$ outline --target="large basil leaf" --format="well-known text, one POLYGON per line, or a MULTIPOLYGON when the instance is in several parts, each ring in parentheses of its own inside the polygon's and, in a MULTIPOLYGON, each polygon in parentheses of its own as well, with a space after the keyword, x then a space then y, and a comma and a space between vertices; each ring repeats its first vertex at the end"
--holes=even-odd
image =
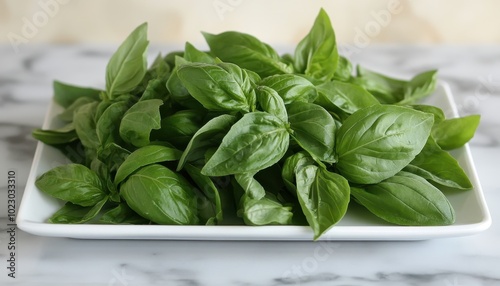
POLYGON ((212 53, 223 61, 233 63, 245 69, 251 70, 263 77, 269 76, 274 74, 289 73, 293 72, 291 67, 282 62, 278 54, 273 48, 250 35, 242 33, 230 31, 216 35, 207 33, 203 33, 212 53))
POLYGON ((314 239, 317 239, 339 221, 346 213, 350 198, 350 188, 347 180, 340 175, 312 165, 301 168, 296 172, 297 190, 297 195, 299 202, 309 224, 314 232, 314 239))
POLYGON ((135 171, 144 166, 152 164, 161 162, 178 160, 181 156, 182 152, 176 149, 171 148, 163 146, 155 145, 148 145, 140 148, 131 153, 119 167, 115 176, 114 183, 118 184, 135 171))
POLYGON ((440 147, 445 150, 449 150, 454 149, 461 147, 469 141, 473 137, 478 126, 480 121, 480 115, 470 115, 465 117, 449 119, 443 121, 436 125, 432 130, 432 135, 435 140, 440 147))
POLYGON ((269 87, 275 90, 283 100, 285 104, 288 104, 295 101, 312 102, 316 99, 318 95, 315 86, 309 81, 303 77, 297 75, 291 74, 279 74, 264 78, 259 83, 259 85, 269 87))
POLYGON ((212 146, 218 146, 221 142, 223 138, 237 119, 235 116, 225 114, 214 118, 209 121, 194 134, 183 153, 178 163, 177 171, 181 170, 186 162, 198 160, 203 157, 207 148, 212 146))
POLYGON ((84 97, 94 100, 99 100, 99 96, 102 91, 97 89, 81 87, 67 84, 57 81, 53 81, 54 98, 55 102, 64 107, 67 108, 71 105, 77 100, 84 97))
POLYGON ((68 164, 53 168, 39 177, 36 181, 35 184, 41 191, 56 198, 82 206, 93 206, 105 198, 106 194, 104 193, 102 184, 97 174, 83 165, 75 164, 68 164))
POLYGON ((302 73, 313 78, 327 81, 332 79, 337 69, 338 59, 338 54, 334 30, 333 29, 329 18, 326 12, 322 9, 321 9, 309 33, 300 41, 295 50, 294 58, 295 68, 297 72, 302 73))
POLYGON ((414 225, 418 226, 441 225, 451 225, 455 220, 455 216, 453 208, 443 193, 424 179, 416 175, 409 173, 403 171, 388 179, 374 185, 368 185, 361 187, 351 187, 351 193, 357 202, 364 206, 371 212, 383 219, 389 222, 400 225, 414 225))
POLYGON ((361 87, 350 83, 346 83, 338 81, 329 81, 317 86, 319 96, 315 103, 332 112, 342 112, 349 115, 360 109, 379 104, 378 100, 371 94, 361 87))
POLYGON ((210 177, 201 174, 201 169, 189 164, 187 164, 185 169, 191 178, 201 190, 204 200, 202 200, 203 203, 198 202, 198 210, 200 215, 204 220, 204 224, 216 224, 222 222, 223 218, 223 215, 221 199, 219 193, 219 191, 210 177))
POLYGON ((323 161, 332 163, 335 162, 334 151, 336 125, 334 120, 330 114, 323 108, 321 106, 309 103, 299 102, 293 102, 287 106, 288 117, 292 131, 293 129, 293 137, 303 149, 309 152, 313 157, 323 161))
POLYGON ((274 115, 280 119, 284 122, 288 121, 287 113, 283 99, 279 96, 277 92, 271 88, 264 86, 260 86, 256 88, 256 92, 257 100, 261 107, 263 111, 267 112, 274 115))
POLYGON ((431 136, 422 150, 409 165, 404 168, 403 170, 420 176, 430 181, 439 185, 457 189, 467 190, 472 188, 472 185, 467 175, 460 166, 456 159, 447 152, 442 150, 437 144, 431 136))
POLYGON ((254 199, 247 195, 243 195, 242 202, 243 206, 240 214, 243 218, 245 223, 248 225, 286 225, 290 224, 294 213, 291 212, 291 207, 287 207, 283 205, 277 201, 266 197, 259 199, 254 199))
POLYGON ((234 124, 223 139, 221 144, 215 153, 202 169, 202 174, 210 176, 222 176, 241 173, 255 173, 276 163, 282 158, 288 148, 289 142, 289 135, 284 123, 280 119, 273 115, 263 112, 253 112, 244 115, 239 121, 234 124))
POLYGON ((147 39, 147 23, 144 23, 135 29, 120 46, 112 56, 107 65, 106 72, 106 90, 109 97, 114 98, 118 95, 127 93, 133 90, 142 80, 147 70, 147 49, 149 42, 147 39))
POLYGON ((336 166, 339 172, 351 182, 365 184, 377 183, 394 175, 408 165, 423 148, 429 136, 433 123, 433 115, 414 110, 406 107, 383 105, 375 105, 357 111, 347 118, 337 132, 336 145, 336 152, 338 156, 338 162, 336 166))
POLYGON ((132 144, 137 147, 141 147, 150 143, 150 134, 152 129, 161 129, 161 124, 160 122, 161 118, 159 108, 163 103, 160 99, 151 99, 149 100, 139 101, 127 110, 122 119, 119 128, 119 132, 122 139, 127 142, 132 144))
POLYGON ((163 166, 154 164, 142 168, 128 178, 122 185, 120 190, 123 197, 131 209, 145 218, 159 224, 189 225, 198 223, 197 210, 197 203, 194 189, 185 178, 178 174, 163 166))
POLYGON ((252 91, 249 79, 247 76, 243 81, 249 84, 242 84, 241 78, 245 76, 243 71, 235 65, 233 70, 238 70, 238 73, 234 73, 225 69, 219 65, 199 63, 187 63, 178 68, 177 73, 182 83, 191 95, 203 105, 207 110, 222 111, 250 111, 250 104, 246 95, 252 91))
POLYGON ((60 128, 49 130, 37 129, 32 132, 32 136, 36 139, 41 141, 44 143, 49 145, 64 144, 72 142, 78 140, 78 137, 74 127, 74 123, 70 123, 60 128))

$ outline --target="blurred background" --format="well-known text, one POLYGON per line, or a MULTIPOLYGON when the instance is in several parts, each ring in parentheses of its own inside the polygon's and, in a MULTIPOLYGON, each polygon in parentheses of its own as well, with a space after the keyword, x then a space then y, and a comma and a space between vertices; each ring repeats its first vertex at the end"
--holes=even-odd
POLYGON ((15 49, 30 43, 119 43, 138 25, 143 22, 149 22, 149 38, 154 43, 170 43, 182 45, 186 40, 196 44, 204 43, 199 30, 216 33, 230 29, 253 34, 262 40, 271 44, 284 45, 295 44, 308 32, 319 9, 323 7, 331 17, 339 43, 361 47, 374 43, 468 43, 500 43, 500 1, 492 0, 357 0, 353 1, 345 0, 328 1, 312 0, 126 0, 36 0, 30 1, 8 0, 0 0, 0 43, 10 43, 15 49))

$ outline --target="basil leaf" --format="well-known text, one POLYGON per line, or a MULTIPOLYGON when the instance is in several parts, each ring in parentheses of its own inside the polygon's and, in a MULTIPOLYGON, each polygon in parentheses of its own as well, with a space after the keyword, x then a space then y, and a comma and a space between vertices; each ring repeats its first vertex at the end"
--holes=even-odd
POLYGON ((257 102, 258 101, 263 111, 274 115, 280 119, 284 122, 288 122, 288 117, 287 113, 283 99, 279 96, 277 92, 271 88, 264 86, 259 86, 256 89, 257 102))
POLYGON ((473 187, 467 175, 461 167, 456 159, 447 152, 442 150, 431 136, 422 150, 409 165, 404 168, 403 170, 420 176, 436 184, 456 189, 467 190, 473 187))
POLYGON ((405 81, 388 77, 383 75, 363 68, 359 66, 357 68, 358 77, 355 81, 366 89, 376 97, 381 103, 388 104, 410 104, 422 98, 431 94, 435 90, 437 78, 437 71, 428 71, 417 75, 409 81, 405 81))
POLYGON ((131 174, 140 168, 151 164, 163 162, 168 161, 174 161, 179 159, 182 153, 179 150, 167 147, 156 145, 148 145, 140 148, 131 153, 119 167, 115 176, 114 182, 116 185, 123 181, 131 174))
POLYGON ((308 153, 304 152, 299 152, 290 156, 285 160, 282 171, 282 177, 284 182, 287 189, 294 194, 296 194, 295 178, 297 177, 294 175, 304 167, 309 165, 313 165, 316 163, 312 157, 308 153))
POLYGON ((205 224, 214 224, 222 222, 223 218, 223 214, 221 200, 219 193, 219 191, 210 177, 206 176, 201 173, 201 169, 189 164, 187 164, 185 169, 191 178, 199 188, 200 188, 205 199, 203 204, 198 203, 198 207, 199 213, 203 215, 205 224))
POLYGON ((329 18, 325 11, 321 9, 309 33, 300 41, 295 50, 294 58, 295 68, 297 72, 302 73, 313 78, 328 81, 332 79, 337 69, 338 61, 338 54, 334 30, 333 29, 329 18))
POLYGON ((183 153, 178 163, 177 171, 181 170, 186 162, 191 161, 195 161, 203 157, 207 148, 220 145, 222 139, 236 121, 236 116, 225 114, 214 118, 209 121, 194 134, 183 153))
POLYGON ((142 217, 136 213, 125 203, 120 203, 118 206, 104 213, 98 221, 102 223, 113 224, 148 224, 149 222, 148 220, 142 217))
POLYGON ((210 55, 195 48, 191 43, 187 42, 186 41, 184 55, 184 59, 190 62, 199 62, 204 63, 215 64, 215 59, 211 56, 210 55))
POLYGON ((375 105, 357 111, 347 118, 337 132, 336 145, 336 152, 338 156, 337 171, 351 182, 363 184, 374 184, 393 176, 411 162, 424 146, 430 133, 433 122, 433 115, 414 110, 406 107, 383 105, 375 105))
POLYGON ((54 81, 53 83, 54 97, 54 101, 63 107, 67 108, 73 104, 77 100, 81 98, 86 98, 90 99, 94 101, 99 100, 99 96, 102 91, 97 89, 81 87, 67 84, 59 81, 54 81))
POLYGON ((99 104, 98 102, 89 103, 84 105, 76 110, 74 116, 74 124, 75 130, 83 146, 88 149, 97 149, 99 143, 99 139, 96 132, 96 123, 94 119, 96 113, 96 109, 99 104))
POLYGON ((48 219, 48 223, 61 224, 79 224, 87 222, 95 218, 102 208, 107 201, 109 201, 105 198, 92 207, 84 207, 68 202, 48 219))
POLYGON ((106 89, 108 96, 112 99, 118 95, 127 93, 133 90, 142 80, 147 70, 147 49, 149 42, 147 39, 147 23, 144 23, 135 29, 126 39, 112 56, 106 67, 106 89))
POLYGON ((223 61, 236 64, 242 68, 254 71, 262 77, 270 76, 274 74, 289 73, 293 72, 291 67, 282 62, 278 54, 273 48, 250 35, 242 33, 229 31, 216 35, 207 33, 203 33, 212 53, 223 61))
POLYGON ((271 76, 265 78, 260 81, 259 85, 269 87, 275 90, 283 100, 285 104, 288 104, 295 101, 308 102, 312 102, 316 99, 318 95, 315 86, 311 82, 304 78, 300 76, 291 74, 280 74, 271 76))
POLYGON ((160 129, 161 127, 160 121, 161 119, 159 108, 164 103, 160 100, 156 99, 151 99, 149 100, 139 101, 127 110, 122 119, 119 128, 120 135, 123 140, 137 147, 142 147, 150 143, 149 137, 152 129, 160 129))
POLYGON ((337 68, 334 75, 334 79, 337 80, 345 82, 349 81, 352 77, 353 71, 353 67, 350 61, 346 58, 342 56, 339 56, 338 61, 337 68))
POLYGON ((291 211, 291 207, 285 207, 280 203, 267 197, 259 199, 255 199, 248 196, 244 195, 242 199, 243 208, 241 216, 243 217, 244 221, 247 225, 287 225, 291 223, 292 218, 293 214, 291 211))
POLYGON ((129 108, 128 102, 120 101, 112 104, 104 111, 98 120, 96 126, 96 130, 98 141, 103 148, 112 143, 122 141, 119 130, 120 123, 124 115, 129 108))
POLYGON ((100 147, 97 151, 97 157, 101 160, 106 163, 110 171, 116 171, 119 167, 125 160, 130 154, 130 151, 126 149, 115 143, 110 143, 100 147))
POLYGON ((57 115, 57 118, 63 121, 67 122, 71 122, 73 121, 74 113, 81 107, 86 104, 96 102, 96 98, 86 97, 82 97, 78 98, 69 106, 61 113, 57 115))
POLYGON ((434 118, 434 126, 435 126, 445 120, 445 115, 442 109, 438 107, 429 105, 410 105, 409 107, 413 108, 413 109, 417 110, 431 114, 433 114, 434 118))
POLYGON ((349 115, 360 109, 374 105, 378 105, 379 103, 377 99, 363 88, 354 84, 335 81, 327 82, 317 86, 319 96, 315 103, 323 107, 329 111, 336 112, 336 113, 341 112, 349 115))
POLYGON ((193 188, 185 178, 163 166, 154 164, 144 167, 140 169, 129 177, 121 186, 120 191, 123 197, 131 209, 143 217, 155 223, 162 224, 166 224, 185 225, 198 223, 196 197, 193 188))
POLYGON ((436 125, 432 130, 432 135, 435 140, 440 147, 445 150, 450 150, 455 149, 461 147, 467 143, 473 137, 478 126, 480 121, 480 115, 470 115, 465 117, 449 119, 443 121, 436 125))
POLYGON ((455 220, 455 216, 453 208, 443 193, 424 179, 416 175, 409 173, 403 171, 377 184, 360 187, 352 187, 351 192, 357 202, 364 206, 372 213, 388 222, 400 225, 426 226, 439 225, 451 225, 455 220))
POLYGON ((168 80, 166 86, 170 93, 170 96, 172 99, 174 101, 185 107, 192 109, 201 109, 204 107, 194 98, 193 98, 186 88, 185 88, 180 79, 177 72, 180 66, 189 63, 188 61, 181 57, 176 56, 175 61, 175 66, 173 70, 171 75, 168 80))
POLYGON ((309 103, 299 102, 294 102, 287 106, 288 117, 292 131, 293 129, 293 137, 301 147, 309 153, 315 158, 319 160, 331 163, 335 162, 334 153, 335 136, 336 126, 335 122, 329 113, 323 108, 321 106, 309 103))
POLYGON ((242 188, 247 196, 250 198, 258 200, 262 199, 266 194, 266 192, 262 185, 254 178, 254 174, 248 173, 242 173, 240 174, 235 174, 234 177, 235 179, 242 188))
POLYGON ((296 172, 297 190, 297 196, 302 209, 305 216, 314 233, 314 239, 316 240, 327 231, 335 224, 342 219, 346 212, 349 203, 350 195, 350 188, 346 179, 339 175, 313 165, 309 165, 302 168, 296 172))
POLYGON ((172 115, 165 117, 161 120, 161 129, 152 132, 151 137, 157 139, 167 141, 182 149, 188 144, 194 134, 202 127, 203 113, 195 110, 181 110, 172 115))
POLYGON ((103 186, 97 174, 83 165, 75 164, 68 164, 53 168, 39 177, 36 181, 35 184, 41 191, 53 197, 82 206, 92 206, 104 199, 106 195, 103 191, 103 186))
POLYGON ((237 122, 232 127, 223 139, 221 144, 215 153, 205 165, 202 170, 202 174, 210 176, 222 176, 248 172, 252 173, 268 167, 279 161, 283 156, 288 148, 289 142, 289 137, 288 132, 283 122, 278 118, 270 114, 262 112, 254 112, 246 114, 237 122))
POLYGON ((145 90, 140 98, 140 101, 148 100, 153 99, 158 99, 164 101, 168 96, 168 91, 166 87, 166 83, 164 80, 160 79, 153 79, 149 81, 145 90))
MULTIPOLYGON (((177 73, 182 83, 191 95, 207 109, 215 111, 250 111, 250 107, 246 93, 252 92, 248 88, 252 86, 242 85, 239 77, 244 77, 244 75, 237 74, 230 72, 218 65, 199 63, 187 63, 178 68, 177 73)), ((237 66, 233 66, 241 73, 244 73, 237 66)))
POLYGON ((63 144, 72 142, 78 140, 78 137, 73 124, 74 123, 70 123, 58 129, 46 130, 40 129, 36 129, 32 132, 32 136, 36 139, 46 144, 50 145, 63 144))

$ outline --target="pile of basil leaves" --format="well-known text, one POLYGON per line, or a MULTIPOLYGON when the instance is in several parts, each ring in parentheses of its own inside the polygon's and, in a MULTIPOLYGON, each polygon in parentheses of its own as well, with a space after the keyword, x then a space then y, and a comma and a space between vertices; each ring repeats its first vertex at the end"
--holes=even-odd
POLYGON ((54 100, 66 109, 57 117, 67 124, 56 130, 35 130, 33 134, 36 139, 60 149, 73 163, 56 167, 37 178, 36 186, 43 192, 67 203, 48 220, 53 223, 80 223, 200 225, 237 224, 258 225, 310 225, 317 239, 343 218, 350 204, 359 204, 387 222, 402 225, 449 225, 455 221, 454 210, 442 191, 471 189, 472 185, 464 171, 447 150, 458 148, 471 139, 479 122, 479 116, 446 119, 441 108, 416 103, 435 90, 437 71, 424 72, 407 81, 391 78, 358 66, 355 73, 348 59, 338 54, 334 31, 327 14, 321 9, 311 30, 298 44, 293 55, 279 55, 273 48, 250 35, 231 31, 218 34, 203 34, 210 48, 207 53, 186 42, 185 50, 160 56, 147 68, 147 23, 136 28, 112 56, 107 66, 105 90, 78 87, 58 82, 54 82, 54 100))

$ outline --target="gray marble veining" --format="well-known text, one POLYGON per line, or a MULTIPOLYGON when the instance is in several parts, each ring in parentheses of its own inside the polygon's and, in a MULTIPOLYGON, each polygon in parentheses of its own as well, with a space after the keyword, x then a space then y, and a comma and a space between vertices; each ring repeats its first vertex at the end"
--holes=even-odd
MULTIPOLYGON (((7 276, 8 242, 6 219, 0 220, 0 285, 273 285, 352 285, 389 286, 396 285, 451 286, 500 285, 500 222, 500 184, 498 180, 500 147, 500 46, 380 46, 372 45, 365 49, 354 51, 350 57, 354 62, 379 71, 406 78, 417 72, 429 69, 438 69, 440 79, 449 83, 461 115, 476 113, 482 114, 482 121, 476 136, 471 142, 471 149, 494 223, 489 230, 474 236, 411 242, 332 242, 318 243, 296 242, 222 242, 82 240, 34 236, 17 230, 18 270, 15 280, 7 276)), ((113 48, 98 46, 30 46, 15 55, 9 46, 0 46, 0 202, 0 217, 5 217, 6 177, 7 170, 16 170, 19 203, 37 143, 29 136, 32 129, 41 126, 51 94, 53 79, 88 86, 102 87, 104 83, 104 69, 113 48)), ((159 50, 165 51, 169 49, 156 47, 149 52, 152 59, 159 50)))

